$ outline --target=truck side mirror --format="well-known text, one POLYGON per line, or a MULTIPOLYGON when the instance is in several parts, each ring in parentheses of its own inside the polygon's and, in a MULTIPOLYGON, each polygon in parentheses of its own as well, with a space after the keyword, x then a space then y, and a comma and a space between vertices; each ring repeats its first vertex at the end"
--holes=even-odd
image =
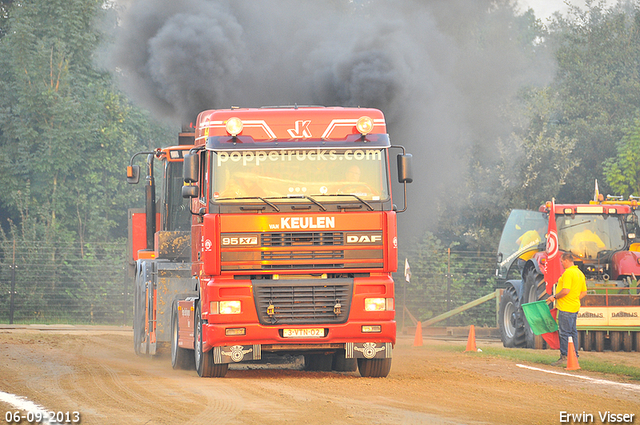
MULTIPOLYGON (((183 169, 183 178, 185 183, 194 183, 198 182, 199 174, 199 158, 197 154, 189 153, 184 156, 183 169)), ((185 187, 189 187, 187 186, 183 186, 183 191, 185 187)), ((184 190, 183 195, 184 197, 184 190)))
POLYGON ((194 198, 198 197, 198 186, 190 185, 184 185, 186 186, 182 186, 182 197, 185 198, 194 198))
POLYGON ((412 159, 412 154, 398 154, 397 158, 398 178, 399 183, 410 183, 413 181, 412 174, 412 165, 411 167, 412 159))
POLYGON ((139 183, 140 175, 140 166, 138 165, 131 165, 127 166, 127 176, 126 174, 128 184, 137 184, 139 183))

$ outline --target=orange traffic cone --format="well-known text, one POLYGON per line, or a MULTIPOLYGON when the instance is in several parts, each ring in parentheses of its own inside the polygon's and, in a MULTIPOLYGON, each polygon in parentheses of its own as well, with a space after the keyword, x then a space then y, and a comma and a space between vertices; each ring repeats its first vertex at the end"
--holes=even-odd
POLYGON ((468 340, 465 352, 470 351, 477 351, 475 335, 475 330, 474 325, 471 325, 470 328, 469 333, 468 340))
POLYGON ((416 328, 416 332, 413 346, 421 346, 423 345, 422 332, 422 328, 420 320, 419 322, 418 320, 416 328))
POLYGON ((568 341, 567 365, 566 370, 576 370, 580 369, 580 368, 576 354, 574 344, 572 337, 569 337, 568 341))

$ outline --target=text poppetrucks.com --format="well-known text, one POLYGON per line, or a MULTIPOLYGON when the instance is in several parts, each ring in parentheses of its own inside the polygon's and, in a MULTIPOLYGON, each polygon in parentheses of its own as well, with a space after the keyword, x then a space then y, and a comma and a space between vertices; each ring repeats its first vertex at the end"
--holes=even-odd
POLYGON ((560 423, 591 423, 614 424, 634 423, 636 414, 626 413, 619 413, 607 411, 602 412, 598 412, 595 414, 585 412, 577 413, 572 413, 564 411, 560 411, 560 423))

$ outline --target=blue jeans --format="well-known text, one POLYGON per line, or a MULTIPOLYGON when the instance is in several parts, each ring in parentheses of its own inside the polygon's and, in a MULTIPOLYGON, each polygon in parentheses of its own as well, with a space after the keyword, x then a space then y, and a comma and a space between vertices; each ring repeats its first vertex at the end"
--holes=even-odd
POLYGON ((568 350, 568 338, 572 337, 573 342, 576 354, 578 357, 578 334, 576 324, 578 312, 572 313, 558 310, 558 317, 559 335, 560 343, 560 351, 562 356, 567 356, 568 350))

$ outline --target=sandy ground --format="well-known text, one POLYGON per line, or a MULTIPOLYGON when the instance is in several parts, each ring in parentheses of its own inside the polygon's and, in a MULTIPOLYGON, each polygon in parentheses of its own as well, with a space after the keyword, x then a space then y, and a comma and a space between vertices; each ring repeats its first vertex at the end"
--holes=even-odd
MULTIPOLYGON (((546 373, 517 366, 518 362, 493 357, 483 353, 472 353, 443 349, 453 345, 465 347, 466 341, 441 341, 425 338, 424 347, 413 347, 413 338, 402 337, 395 348, 392 370, 388 378, 361 378, 357 373, 330 373, 272 368, 267 369, 231 370, 225 378, 202 379, 193 371, 177 371, 172 369, 167 355, 151 358, 138 357, 133 353, 131 331, 115 329, 42 331, 29 329, 0 330, 0 391, 25 397, 49 410, 80 412, 82 424, 343 424, 560 424, 560 412, 594 414, 594 423, 602 423, 597 412, 636 414, 634 423, 640 423, 640 382, 620 385, 546 373)), ((622 364, 638 364, 640 353, 605 353, 583 353, 580 359, 603 358, 622 364)), ((626 381, 616 377, 578 371, 570 374, 602 380, 626 381)), ((13 407, 0 401, 1 422, 13 407)), ((533 364, 529 366, 565 373, 562 368, 533 364)), ((500 343, 478 340, 478 348, 500 343)))

